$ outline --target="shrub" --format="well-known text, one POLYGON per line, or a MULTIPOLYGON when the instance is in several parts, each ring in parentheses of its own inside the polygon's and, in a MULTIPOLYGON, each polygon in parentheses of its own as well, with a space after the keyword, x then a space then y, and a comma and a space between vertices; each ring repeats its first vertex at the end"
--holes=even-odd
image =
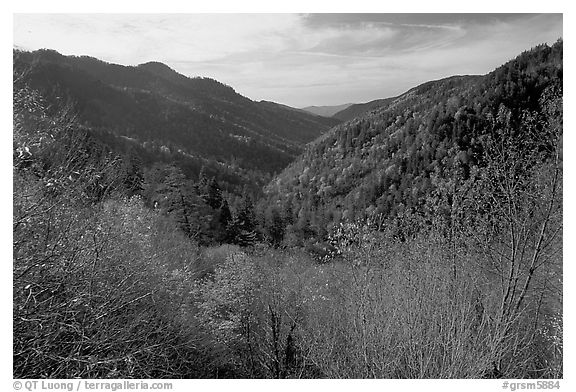
POLYGON ((97 213, 91 209, 79 212, 62 206, 53 209, 54 218, 34 228, 45 240, 45 252, 32 254, 25 248, 15 258, 14 307, 14 377, 86 378, 178 377, 202 374, 204 365, 199 347, 202 337, 190 323, 192 319, 184 305, 188 283, 193 277, 195 247, 160 217, 145 209, 138 197, 129 200, 107 201, 97 213))

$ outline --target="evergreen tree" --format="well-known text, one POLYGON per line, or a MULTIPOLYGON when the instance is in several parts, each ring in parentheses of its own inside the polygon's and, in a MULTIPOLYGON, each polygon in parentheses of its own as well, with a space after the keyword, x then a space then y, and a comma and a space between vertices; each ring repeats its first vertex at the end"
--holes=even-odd
POLYGON ((124 172, 123 185, 127 192, 129 196, 141 193, 144 189, 143 185, 144 183, 144 177, 141 168, 141 162, 139 158, 135 155, 130 154, 123 159, 124 164, 123 170, 124 172))
POLYGON ((186 191, 186 179, 181 170, 173 166, 167 166, 164 179, 157 189, 157 193, 159 197, 159 206, 163 209, 173 218, 178 225, 188 236, 193 236, 192 232, 191 217, 193 205, 192 194, 186 191))
POLYGON ((219 209, 223 203, 222 194, 220 187, 215 178, 211 178, 207 183, 205 191, 202 196, 204 200, 211 208, 215 209, 219 209))
POLYGON ((206 172, 206 166, 204 165, 203 164, 200 170, 197 186, 199 196, 203 196, 207 189, 207 186, 209 181, 208 176, 206 172))
POLYGON ((254 205, 250 196, 244 191, 244 197, 238 199, 236 212, 228 226, 228 234, 233 240, 232 242, 242 246, 249 246, 254 244, 258 239, 257 225, 255 212, 254 209, 254 205))
POLYGON ((223 227, 227 227, 229 223, 232 219, 232 215, 229 208, 228 203, 226 199, 223 199, 221 206, 219 210, 219 221, 223 227))
POLYGON ((270 241, 274 246, 278 246, 282 242, 284 235, 284 222, 280 213, 276 207, 269 207, 265 212, 265 224, 267 235, 270 241))

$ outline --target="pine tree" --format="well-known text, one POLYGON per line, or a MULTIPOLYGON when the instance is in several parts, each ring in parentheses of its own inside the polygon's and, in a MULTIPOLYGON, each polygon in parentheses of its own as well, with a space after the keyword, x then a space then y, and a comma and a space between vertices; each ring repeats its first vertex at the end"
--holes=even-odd
POLYGON ((129 196, 140 194, 143 190, 144 177, 141 168, 141 163, 140 159, 136 156, 131 154, 123 159, 124 164, 123 170, 124 172, 123 185, 127 192, 129 196))
POLYGON ((220 187, 215 178, 211 178, 206 185, 206 189, 202 196, 204 200, 211 208, 215 209, 219 209, 223 203, 222 194, 220 187))
POLYGON ((230 211, 228 203, 226 199, 223 199, 221 206, 219 210, 219 221, 223 227, 227 227, 229 223, 232 219, 232 215, 230 211))
POLYGON ((265 212, 265 224, 267 233, 269 238, 271 242, 274 246, 278 246, 282 242, 284 235, 284 222, 282 218, 280 213, 276 207, 269 207, 265 212))
POLYGON ((199 191, 198 194, 202 196, 204 194, 203 192, 207 189, 208 181, 208 177, 206 168, 203 164, 200 170, 197 186, 197 187, 199 191))
POLYGON ((244 191, 244 197, 240 198, 239 202, 232 220, 228 226, 228 233, 233 239, 233 243, 243 246, 252 246, 258 239, 258 233, 256 229, 256 219, 253 202, 250 196, 244 191))
POLYGON ((192 236, 191 216, 193 204, 192 195, 186 191, 186 179, 181 170, 170 165, 166 170, 164 179, 157 189, 157 193, 160 197, 159 204, 175 221, 178 225, 187 235, 192 236))

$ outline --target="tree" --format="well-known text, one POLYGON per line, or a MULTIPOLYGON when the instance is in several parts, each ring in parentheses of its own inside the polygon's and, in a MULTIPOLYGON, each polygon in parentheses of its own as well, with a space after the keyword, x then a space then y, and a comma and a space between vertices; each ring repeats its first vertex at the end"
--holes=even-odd
POLYGON ((284 236, 284 222, 280 213, 277 208, 273 207, 266 208, 264 220, 265 220, 266 233, 272 245, 277 246, 281 244, 284 236))
POLYGON ((232 219, 232 215, 229 208, 227 200, 223 198, 222 204, 219 210, 218 217, 219 226, 218 241, 221 242, 226 242, 231 243, 231 238, 229 234, 229 226, 232 219))
POLYGON ((209 227, 213 217, 210 209, 201 198, 196 195, 191 185, 179 168, 172 166, 165 166, 162 170, 162 178, 160 183, 156 185, 154 198, 157 199, 158 206, 166 212, 177 224, 180 229, 190 237, 202 242, 210 241, 209 227))
MULTIPOLYGON (((562 102, 561 91, 551 89, 543 95, 541 102, 543 113, 522 113, 521 121, 515 124, 514 118, 501 109, 493 124, 493 133, 485 143, 484 166, 465 206, 477 217, 483 217, 483 221, 475 221, 468 232, 487 257, 487 270, 498 277, 499 306, 494 318, 497 330, 493 343, 496 369, 503 374, 512 376, 519 359, 504 349, 514 343, 523 355, 542 355, 534 344, 542 327, 551 328, 544 317, 546 313, 561 314, 561 292, 558 286, 562 278, 562 157, 561 149, 562 127, 562 102)), ((538 369, 526 369, 538 373, 538 369)))
POLYGON ((143 187, 144 179, 141 167, 142 165, 140 159, 136 155, 130 154, 123 158, 123 170, 124 172, 123 185, 129 197, 130 196, 140 193, 144 188, 143 187))
POLYGON ((243 246, 251 246, 258 240, 257 225, 253 202, 251 197, 244 191, 244 196, 238 199, 233 217, 228 226, 228 236, 233 239, 233 243, 243 246))
POLYGON ((139 197, 127 198, 115 189, 122 190, 122 160, 97 142, 90 129, 85 129, 64 113, 56 111, 51 114, 33 102, 37 96, 25 89, 15 94, 14 108, 13 217, 13 316, 14 376, 20 378, 132 378, 138 375, 150 378, 201 374, 191 326, 185 320, 187 311, 183 306, 184 284, 192 279, 191 268, 196 251, 195 244, 186 240, 168 219, 145 207, 139 197))
POLYGON ((204 200, 211 208, 216 209, 220 208, 223 202, 222 193, 220 187, 215 178, 211 178, 207 183, 205 190, 201 195, 204 200))

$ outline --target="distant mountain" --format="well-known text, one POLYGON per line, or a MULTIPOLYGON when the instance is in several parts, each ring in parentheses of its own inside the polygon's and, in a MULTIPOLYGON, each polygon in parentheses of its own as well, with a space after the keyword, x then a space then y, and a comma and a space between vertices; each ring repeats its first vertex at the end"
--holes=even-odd
POLYGON ((162 153, 165 159, 180 161, 189 175, 197 175, 201 166, 208 166, 211 172, 228 171, 228 177, 236 176, 235 185, 241 186, 246 180, 246 172, 254 180, 252 185, 261 182, 270 175, 283 169, 302 152, 305 145, 336 124, 339 120, 321 117, 281 105, 265 102, 255 102, 235 92, 233 88, 210 78, 189 78, 158 62, 151 62, 134 67, 112 64, 90 57, 64 56, 53 50, 41 50, 33 52, 14 51, 14 68, 24 73, 29 85, 42 93, 54 108, 71 102, 82 123, 94 129, 107 131, 131 141, 138 148, 162 153))
POLYGON ((365 103, 355 104, 349 105, 331 115, 331 117, 342 121, 348 121, 352 119, 360 116, 372 110, 385 106, 393 101, 396 98, 386 98, 372 101, 365 103))
POLYGON ((310 113, 302 109, 296 108, 282 104, 270 101, 262 100, 258 103, 262 105, 273 108, 279 107, 287 110, 294 111, 307 114, 311 114, 310 113))
POLYGON ((391 218, 407 212, 423 212, 427 202, 436 199, 443 188, 455 187, 455 181, 465 181, 472 173, 485 170, 484 151, 490 139, 501 137, 503 143, 524 146, 526 154, 550 150, 548 143, 555 141, 547 136, 562 120, 563 44, 561 40, 552 46, 542 45, 524 53, 489 74, 482 76, 457 76, 422 84, 397 97, 349 107, 347 113, 361 108, 361 115, 335 127, 308 145, 307 150, 265 188, 267 199, 265 208, 278 210, 277 215, 284 216, 290 238, 322 237, 330 224, 376 216, 391 218))
POLYGON ((354 104, 350 103, 334 106, 309 106, 301 109, 304 111, 325 117, 333 117, 333 115, 347 108, 354 104))

